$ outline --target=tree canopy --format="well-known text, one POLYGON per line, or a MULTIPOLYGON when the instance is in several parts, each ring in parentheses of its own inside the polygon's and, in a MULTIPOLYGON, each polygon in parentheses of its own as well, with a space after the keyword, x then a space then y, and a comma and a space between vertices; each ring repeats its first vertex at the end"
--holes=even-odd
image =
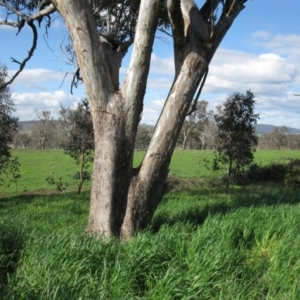
POLYGON ((92 120, 89 106, 88 101, 85 99, 78 104, 76 109, 66 108, 62 106, 60 112, 60 122, 62 126, 65 137, 63 146, 65 153, 71 156, 79 167, 79 171, 73 176, 79 180, 78 189, 78 193, 80 193, 84 181, 90 179, 90 174, 87 169, 88 169, 89 165, 93 160, 94 142, 94 134, 92 120))
MULTIPOLYGON (((4 87, 0 89, 0 175, 5 174, 7 175, 7 172, 9 172, 13 175, 13 180, 16 184, 16 191, 17 189, 17 180, 20 176, 19 171, 19 165, 18 158, 16 157, 11 158, 10 149, 10 143, 12 143, 14 135, 17 130, 18 125, 17 123, 18 119, 13 116, 12 115, 14 111, 14 106, 9 89, 9 87, 4 87)), ((7 76, 7 70, 5 66, 0 64, 0 87, 5 80, 7 76)), ((0 184, 3 184, 3 178, 0 178, 0 184)))
POLYGON ((255 104, 254 95, 251 91, 247 91, 246 94, 235 92, 227 98, 223 106, 221 113, 215 116, 216 123, 218 129, 216 141, 216 156, 214 160, 214 168, 218 170, 221 163, 227 165, 227 192, 230 179, 233 170, 240 172, 242 168, 251 163, 253 159, 253 153, 258 142, 258 138, 255 132, 255 125, 260 115, 254 113, 254 106, 255 104))
MULTIPOLYGON (((17 129, 17 119, 12 115, 14 111, 14 106, 9 89, 9 87, 3 87, 0 91, 0 172, 2 171, 5 164, 10 156, 9 145, 13 141, 13 136, 17 129)), ((0 64, 0 85, 4 83, 6 79, 7 75, 7 71, 6 67, 0 64)))

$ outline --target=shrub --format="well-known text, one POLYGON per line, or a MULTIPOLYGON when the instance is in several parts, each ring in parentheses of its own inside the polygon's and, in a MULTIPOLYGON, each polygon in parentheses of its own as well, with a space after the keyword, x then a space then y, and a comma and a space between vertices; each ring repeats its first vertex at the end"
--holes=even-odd
POLYGON ((243 185, 262 182, 267 182, 284 183, 286 187, 291 186, 295 187, 299 186, 300 178, 300 159, 289 159, 287 163, 272 163, 264 166, 254 163, 249 166, 249 168, 241 173, 233 175, 232 179, 234 183, 239 185, 243 185))
POLYGON ((58 180, 55 180, 53 174, 49 175, 51 176, 46 177, 46 181, 51 185, 55 185, 56 186, 56 190, 59 192, 65 191, 68 186, 68 182, 65 181, 64 182, 62 177, 59 177, 58 180))

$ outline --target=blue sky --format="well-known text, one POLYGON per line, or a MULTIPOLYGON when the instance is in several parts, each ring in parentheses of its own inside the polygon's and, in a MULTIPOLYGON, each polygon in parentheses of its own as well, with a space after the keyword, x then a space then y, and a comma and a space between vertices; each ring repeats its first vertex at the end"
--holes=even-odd
MULTIPOLYGON (((208 101, 211 109, 225 100, 227 96, 236 91, 244 92, 250 88, 256 97, 256 112, 260 114, 259 123, 278 125, 286 125, 290 127, 300 128, 300 98, 293 95, 300 92, 300 0, 248 0, 244 9, 229 30, 211 63, 210 70, 201 98, 208 101)), ((60 45, 65 35, 65 28, 58 15, 54 15, 54 23, 48 31, 48 39, 42 38, 45 31, 43 27, 39 30, 39 40, 37 50, 25 69, 11 87, 12 96, 17 106, 16 115, 22 120, 36 119, 35 110, 49 109, 56 118, 61 103, 65 106, 74 106, 85 95, 83 86, 74 91, 74 95, 70 95, 70 85, 71 75, 67 76, 62 84, 66 72, 73 72, 73 67, 66 65, 66 60, 60 49, 60 45)), ((172 81, 174 69, 171 39, 158 31, 153 53, 142 121, 143 123, 154 124, 159 115, 172 81)), ((16 64, 12 63, 10 57, 20 60, 27 54, 32 38, 29 28, 24 28, 17 37, 16 30, 0 25, 0 61, 5 64, 11 72, 17 68, 16 64)), ((129 59, 129 55, 124 61, 121 72, 124 76, 129 59)), ((4 12, 0 9, 0 18, 4 18, 4 12)), ((197 0, 197 4, 202 4, 204 0, 197 0)))

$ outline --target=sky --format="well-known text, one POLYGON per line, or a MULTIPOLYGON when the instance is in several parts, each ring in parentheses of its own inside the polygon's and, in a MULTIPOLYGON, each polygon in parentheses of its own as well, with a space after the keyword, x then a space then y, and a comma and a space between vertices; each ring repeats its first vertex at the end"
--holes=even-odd
MULTIPOLYGON (((280 126, 284 125, 289 127, 300 128, 300 97, 294 95, 300 93, 300 0, 247 0, 245 8, 237 18, 220 45, 210 65, 208 77, 200 98, 209 102, 209 109, 215 109, 215 106, 221 104, 234 92, 245 93, 248 89, 254 93, 256 102, 255 110, 260 116, 258 123, 280 126)), ((83 84, 70 94, 71 73, 75 71, 72 66, 67 64, 67 60, 61 48, 62 42, 67 38, 65 26, 57 13, 52 18, 52 24, 46 33, 43 25, 39 30, 39 38, 36 51, 24 70, 11 86, 12 99, 16 105, 16 115, 21 121, 37 119, 37 112, 44 109, 51 110, 53 118, 57 118, 60 105, 75 107, 81 98, 85 97, 83 84)), ((162 108, 174 76, 173 50, 171 38, 157 31, 153 50, 150 71, 141 123, 155 124, 162 108)), ((16 36, 16 30, 5 26, 0 26, 0 62, 8 67, 9 74, 13 74, 18 65, 11 61, 11 57, 20 61, 26 56, 31 44, 32 38, 31 32, 27 26, 16 36)), ((125 75, 130 58, 130 50, 121 67, 121 82, 125 75)), ((199 6, 203 5, 204 0, 196 0, 199 6)), ((5 17, 4 12, 0 9, 0 19, 5 17)))

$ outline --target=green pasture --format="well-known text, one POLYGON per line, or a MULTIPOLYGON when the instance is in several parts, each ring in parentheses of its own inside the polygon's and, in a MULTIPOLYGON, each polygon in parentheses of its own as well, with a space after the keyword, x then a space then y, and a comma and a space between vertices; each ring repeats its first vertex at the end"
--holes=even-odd
MULTIPOLYGON (((77 183, 71 176, 79 169, 72 159, 61 150, 14 150, 11 155, 18 156, 21 165, 20 168, 21 178, 17 181, 17 186, 13 183, 9 185, 0 186, 0 195, 16 193, 16 188, 19 193, 36 191, 45 192, 56 188, 49 185, 46 181, 46 177, 52 174, 57 181, 60 177, 69 183, 67 190, 72 191, 76 190, 77 183)), ((207 169, 204 162, 205 159, 212 161, 213 155, 213 151, 189 150, 175 150, 170 167, 170 173, 183 178, 197 178, 217 175, 207 169)), ((288 158, 300 158, 300 151, 280 151, 260 150, 255 153, 255 162, 264 165, 273 162, 277 162, 284 161, 288 158)), ((135 151, 134 165, 137 166, 141 161, 145 152, 143 151, 135 151)), ((87 181, 84 185, 84 189, 89 189, 91 183, 87 181)), ((92 170, 92 166, 89 168, 92 170)))
MULTIPOLYGON (((232 186, 229 195, 224 194, 224 188, 214 174, 204 167, 202 159, 212 159, 212 151, 175 151, 171 165, 170 172, 184 179, 176 188, 164 196, 148 229, 139 233, 127 242, 113 238, 104 240, 85 235, 89 208, 89 184, 80 196, 75 192, 76 184, 71 182, 70 190, 56 194, 44 179, 52 172, 55 177, 61 176, 66 179, 77 170, 74 162, 60 151, 12 151, 20 159, 22 177, 18 183, 19 193, 14 195, 13 187, 5 190, 0 198, 0 299, 37 300, 108 299, 178 300, 243 299, 300 300, 300 197, 299 188, 287 186, 284 182, 256 184, 244 186, 232 186)), ((265 164, 300 157, 300 151, 257 151, 255 162, 265 164)), ((139 164, 144 153, 139 151, 135 154, 135 165, 139 164)))
POLYGON ((201 299, 279 299, 300 300, 300 256, 299 252, 300 238, 300 191, 287 190, 278 184, 254 185, 233 189, 230 195, 224 195, 221 188, 201 180, 201 186, 187 191, 178 190, 166 195, 157 210, 150 227, 126 242, 114 239, 104 240, 85 235, 89 205, 89 191, 84 191, 80 196, 73 192, 58 194, 32 194, 4 197, 0 198, 0 295, 3 300, 18 299, 69 300, 76 299, 142 299, 146 300, 201 299))

